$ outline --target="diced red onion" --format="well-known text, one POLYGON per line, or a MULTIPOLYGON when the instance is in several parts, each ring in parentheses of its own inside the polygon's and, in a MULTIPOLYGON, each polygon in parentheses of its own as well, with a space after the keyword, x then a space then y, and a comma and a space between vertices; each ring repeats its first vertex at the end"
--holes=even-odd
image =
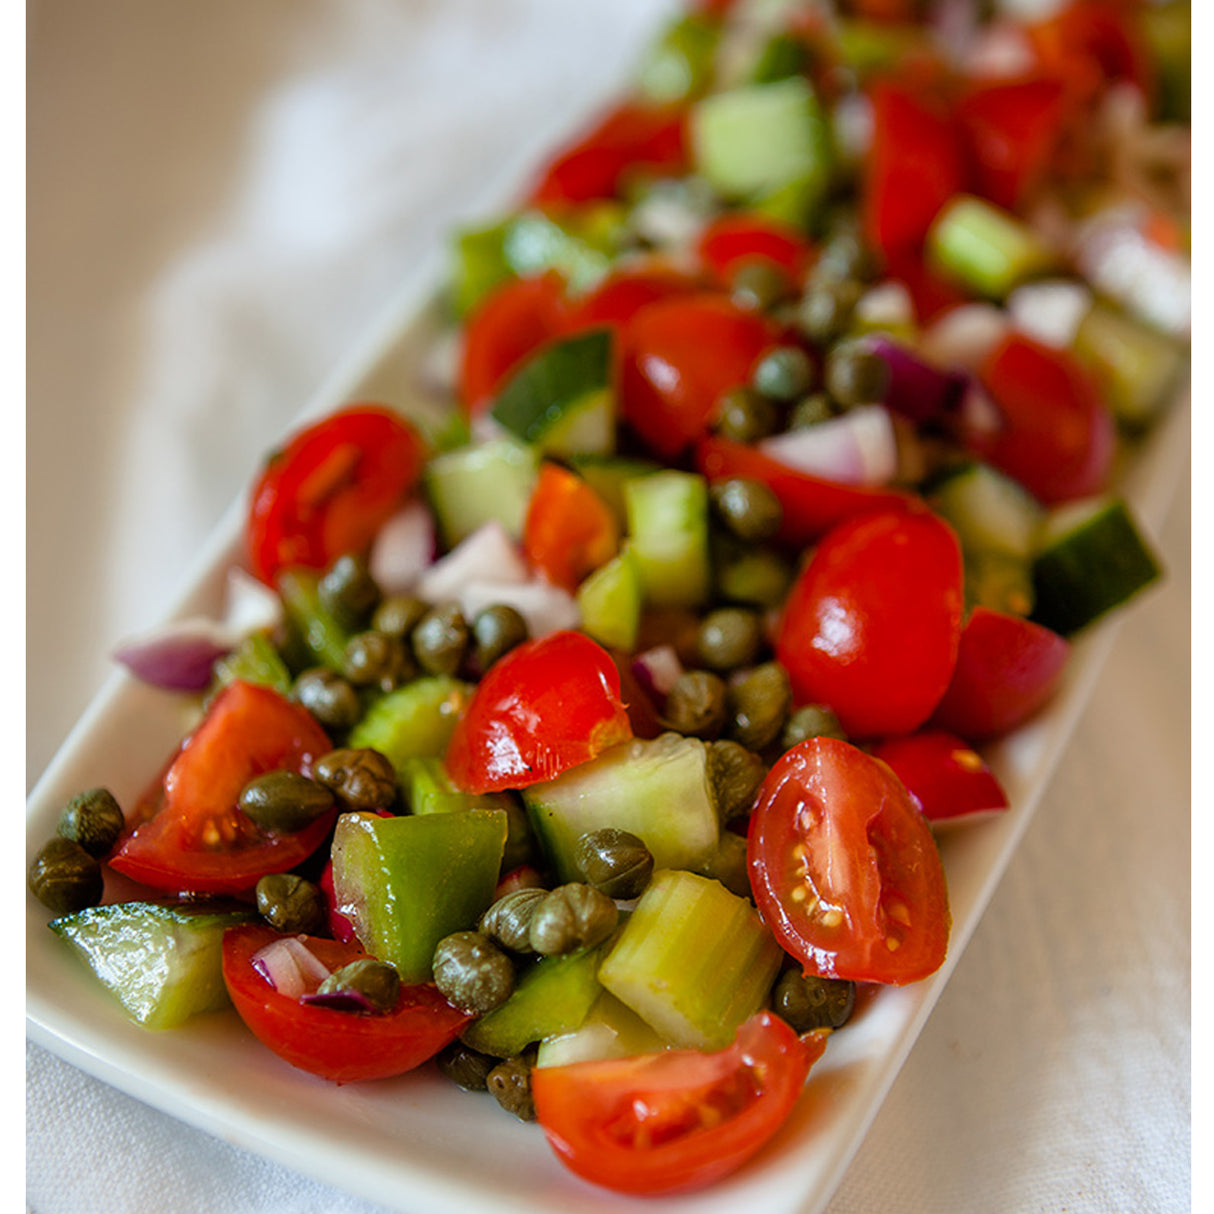
POLYGON ((234 566, 228 570, 223 621, 223 627, 233 645, 244 637, 256 632, 274 629, 282 623, 284 613, 281 599, 273 590, 238 566, 234 566))
POLYGON ((1044 344, 1061 349, 1069 348, 1073 344, 1079 325, 1092 306, 1093 294, 1087 286, 1077 281, 1060 279, 1025 284, 1011 292, 1007 301, 1007 310, 1016 328, 1044 344))
POLYGON ((920 341, 919 351, 922 356, 939 367, 975 370, 989 352, 1003 337, 1010 326, 1010 320, 1004 311, 994 305, 983 303, 961 304, 942 314, 923 334, 920 341))
POLYGON ((536 639, 561 630, 579 627, 581 615, 575 599, 564 589, 536 579, 520 583, 516 582, 470 581, 462 587, 457 597, 462 613, 470 620, 487 607, 497 604, 513 607, 524 617, 531 638, 536 639))
POLYGON ((413 588, 426 569, 434 563, 437 547, 434 518, 426 502, 415 498, 388 519, 379 530, 370 553, 368 565, 371 575, 385 594, 403 593, 413 588))
POLYGON ((842 484, 871 487, 888 483, 896 475, 898 454, 895 433, 888 410, 883 405, 865 405, 851 409, 840 417, 776 435, 760 442, 757 446, 763 454, 790 468, 842 484))
POLYGON ((457 388, 462 350, 462 329, 452 328, 439 333, 429 344, 420 364, 419 373, 420 386, 426 391, 448 400, 454 396, 457 388))
POLYGON ((967 384, 967 377, 958 371, 944 370, 924 361, 905 347, 882 334, 873 334, 867 340, 868 347, 883 359, 889 371, 889 382, 884 401, 887 408, 918 423, 949 419, 956 411, 967 384))
POLYGON ((290 998, 298 998, 306 992, 314 990, 331 972, 307 947, 299 937, 292 936, 276 939, 254 953, 251 959, 252 966, 276 991, 290 998))
POLYGON ((232 648, 230 637, 224 629, 213 621, 200 618, 191 618, 122 642, 112 656, 144 683, 166 690, 195 692, 203 690, 210 684, 214 662, 232 648))
POLYGON ((667 696, 680 676, 684 673, 684 667, 674 647, 668 644, 652 647, 635 656, 632 665, 633 671, 644 688, 662 700, 667 696))
POLYGON ((996 435, 1003 425, 1003 416, 996 403, 976 379, 967 386, 958 411, 956 434, 964 442, 980 442, 996 435))
POLYGON ((460 599, 464 589, 470 582, 488 582, 498 584, 520 584, 529 581, 530 571, 516 542, 499 522, 490 521, 469 535, 447 554, 427 568, 414 587, 415 592, 426 601, 435 603, 460 599))

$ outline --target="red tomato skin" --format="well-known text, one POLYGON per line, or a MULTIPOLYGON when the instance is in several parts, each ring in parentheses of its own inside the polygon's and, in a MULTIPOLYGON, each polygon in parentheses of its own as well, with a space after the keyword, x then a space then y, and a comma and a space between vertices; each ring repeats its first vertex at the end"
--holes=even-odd
MULTIPOLYGON (((276 991, 253 967, 250 960, 257 951, 281 936, 269 926, 250 925, 228 929, 223 942, 223 977, 234 1006, 249 1029, 266 1046, 295 1067, 339 1084, 388 1078, 405 1073, 428 1060, 453 1040, 473 1017, 452 1007, 432 984, 404 987, 393 1011, 381 1014, 354 1013, 307 1005, 276 991)), ((303 936, 304 943, 332 971, 367 955, 358 944, 303 936)))
POLYGON ((978 453, 1026 487, 1040 502, 1050 505, 1099 493, 1108 483, 1116 447, 1116 424, 1087 371, 1066 351, 1050 348, 1012 330, 993 347, 978 369, 979 378, 1000 412, 1002 428, 995 434, 972 443, 978 453))
POLYGON ((980 606, 973 610, 961 634, 956 665, 947 690, 932 714, 932 725, 953 732, 973 743, 997 739, 1032 717, 1054 695, 1069 659, 1071 645, 1065 638, 1035 622, 980 606))
POLYGON ((1123 81, 1136 85, 1148 99, 1152 96, 1155 74, 1150 50, 1137 14, 1138 4, 1132 0, 1073 0, 1059 11, 1027 27, 1027 34, 1040 62, 1049 70, 1067 82, 1071 94, 1080 102, 1090 101, 1114 82, 1123 81))
POLYGON ((900 985, 927 977, 945 961, 951 920, 943 868, 929 826, 890 767, 850 744, 822 736, 791 747, 772 767, 758 794, 748 837, 748 865, 757 908, 779 942, 810 973, 825 977, 900 985), (823 904, 842 913, 830 923, 814 908, 823 904))
POLYGON ((641 307, 677 296, 689 294, 704 289, 699 280, 683 271, 655 262, 636 268, 618 269, 610 273, 589 292, 569 304, 562 327, 567 334, 606 327, 616 330, 627 324, 641 307))
POLYGON ((551 271, 541 275, 510 280, 493 289, 470 313, 464 324, 459 376, 459 395, 464 406, 473 416, 486 411, 511 372, 548 340, 560 332, 564 324, 565 284, 559 275, 551 271))
POLYGON ((963 609, 962 561, 958 541, 947 523, 924 509, 864 516, 835 528, 823 538, 788 595, 776 637, 776 656, 788 671, 796 703, 822 703, 833 709, 849 737, 868 738, 912 732, 925 722, 947 689, 956 659, 963 609))
POLYGON ((817 540, 833 528, 849 520, 863 515, 916 508, 916 498, 899 491, 844 485, 789 468, 749 445, 710 435, 702 438, 697 444, 695 453, 696 467, 710 482, 738 477, 757 480, 771 488, 781 502, 783 517, 776 539, 779 543, 800 548, 817 540))
POLYGON ((555 463, 544 463, 531 497, 524 525, 523 546, 528 563, 548 581, 572 593, 587 575, 613 557, 619 548, 619 525, 610 508, 591 486, 574 473, 555 463))
POLYGON ((945 731, 928 729, 909 736, 886 739, 872 747, 872 755, 888 764, 904 785, 911 798, 928 821, 935 823, 1006 809, 1008 801, 1004 790, 981 756, 957 735, 945 731))
POLYGON ((493 665, 477 687, 450 740, 446 757, 447 771, 459 789, 475 793, 523 788, 551 779, 575 765, 590 760, 607 747, 632 737, 628 715, 620 696, 620 678, 611 657, 590 638, 579 632, 562 631, 519 645, 493 665))
POLYGON ((675 458, 707 429, 719 400, 729 389, 745 384, 762 355, 779 341, 779 330, 766 317, 740 309, 722 294, 704 293, 657 302, 639 310, 621 334, 620 371, 620 407, 622 416, 650 450, 667 460, 675 458))
POLYGON ((288 834, 262 832, 236 806, 241 789, 253 777, 278 768, 310 773, 312 763, 332 748, 329 738, 306 710, 265 687, 236 681, 218 695, 201 726, 183 744, 164 777, 143 803, 155 812, 145 821, 137 811, 134 824, 108 860, 113 869, 162 893, 249 893, 262 875, 290 870, 317 849, 333 823, 334 813, 324 814, 302 830, 288 834), (206 835, 214 831, 216 841, 208 844, 206 835))
POLYGON ((820 1031, 799 1037, 782 1019, 763 1011, 742 1025, 732 1046, 713 1054, 688 1050, 535 1069, 531 1084, 538 1119, 554 1152, 569 1169, 590 1182, 618 1192, 642 1195, 672 1194, 704 1188, 737 1170, 774 1136, 795 1104, 809 1071, 824 1050, 828 1032, 820 1031), (645 1131, 637 1122, 638 1107, 650 1113, 650 1141, 637 1142, 645 1131), (705 1125, 704 1108, 720 1115, 705 1125))
POLYGON ((381 526, 413 489, 425 456, 425 443, 409 422, 385 406, 358 404, 341 409, 297 433, 269 460, 253 491, 246 526, 246 547, 252 573, 271 587, 280 571, 291 566, 322 570, 343 554, 365 551, 381 526))
POLYGON ((812 247, 797 230, 761 216, 743 213, 726 214, 709 224, 701 235, 698 245, 699 258, 721 286, 728 286, 733 273, 739 267, 749 262, 760 261, 773 265, 783 272, 792 286, 801 285, 813 257, 812 247))

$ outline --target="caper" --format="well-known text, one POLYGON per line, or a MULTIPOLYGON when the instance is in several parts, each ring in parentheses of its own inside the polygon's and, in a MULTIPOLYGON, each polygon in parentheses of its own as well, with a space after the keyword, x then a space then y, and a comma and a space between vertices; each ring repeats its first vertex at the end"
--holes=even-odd
POLYGON ((466 1091, 486 1091, 488 1074, 499 1064, 499 1059, 480 1053, 457 1040, 439 1052, 435 1059, 436 1064, 441 1073, 466 1091))
POLYGON ((826 736, 846 742, 847 738, 835 713, 825 705, 809 704, 796 709, 787 719, 781 737, 781 747, 786 750, 808 739, 820 736, 826 736))
POLYGON ((318 594, 321 605, 332 614, 344 629, 353 630, 363 626, 380 601, 381 593, 363 557, 353 554, 340 556, 319 581, 318 594))
POLYGON ((779 736, 791 704, 791 689, 787 673, 778 662, 768 662, 754 668, 729 686, 728 702, 730 719, 727 726, 728 736, 751 750, 760 751, 779 736))
POLYGON ((371 629, 385 634, 403 639, 408 637, 417 623, 429 609, 429 605, 421 599, 411 594, 396 594, 385 597, 379 604, 371 618, 371 629))
POLYGON ((716 407, 713 424, 715 431, 723 437, 741 443, 753 443, 776 432, 779 427, 779 416, 775 404, 769 399, 746 387, 738 387, 725 392, 716 407))
POLYGON ((368 629, 351 637, 345 650, 342 673, 347 680, 356 687, 377 687, 386 693, 411 680, 416 674, 416 667, 410 650, 400 638, 368 629))
POLYGON ((838 231, 824 243, 814 268, 814 279, 820 282, 828 279, 845 280, 866 280, 871 277, 874 269, 873 258, 854 228, 838 231))
POLYGON ((262 830, 276 832, 294 832, 307 825, 334 806, 334 795, 325 786, 295 771, 275 770, 256 777, 245 785, 238 798, 238 807, 262 830))
POLYGON ((502 871, 510 872, 534 860, 536 846, 529 816, 520 801, 509 792, 503 792, 500 800, 494 800, 494 806, 503 810, 507 818, 507 835, 502 858, 502 871))
POLYGON ((712 611, 702 621, 698 636, 698 650, 700 659, 706 667, 719 671, 728 671, 753 663, 764 641, 762 622, 757 612, 741 607, 726 607, 712 611))
POLYGON ((788 422, 788 429, 803 429, 832 419, 836 414, 829 397, 825 392, 812 393, 796 403, 790 412, 788 422))
POLYGON ((551 891, 540 901, 532 916, 529 935, 532 948, 542 955, 563 954, 590 947, 606 939, 618 924, 618 910, 612 898, 585 883, 568 883, 551 891))
POLYGON ((124 816, 118 803, 110 791, 104 788, 93 788, 78 795, 70 800, 61 813, 58 825, 58 835, 76 842, 93 857, 101 857, 111 850, 125 826, 124 816))
POLYGON ((779 346, 764 356, 754 368, 751 381, 752 387, 762 395, 779 402, 790 403, 806 393, 814 386, 815 368, 807 353, 797 345, 779 346))
POLYGON ((862 292, 860 285, 852 280, 823 279, 812 282, 804 294, 797 312, 797 326, 810 340, 819 345, 826 345, 845 332, 862 292))
POLYGON ((482 916, 478 924, 478 930, 490 939, 515 952, 526 953, 533 951, 530 941, 530 923, 535 910, 549 891, 541 888, 523 888, 508 893, 497 899, 482 916))
POLYGON ((338 732, 348 730, 360 720, 363 710, 357 691, 349 682, 334 671, 324 667, 315 667, 301 673, 296 680, 292 691, 293 697, 309 711, 324 728, 338 732))
POLYGON ((508 956, 483 934, 475 931, 460 931, 444 937, 436 947, 433 960, 434 982, 443 995, 458 1009, 475 1013, 486 1013, 503 1004, 514 989, 515 974, 514 967, 508 956))
POLYGON ((352 1003, 370 1005, 362 1009, 381 1013, 394 1010, 400 998, 401 982, 398 972, 392 965, 374 958, 364 957, 345 965, 325 978, 316 991, 316 995, 339 997, 345 995, 353 996, 352 1003))
POLYGON ((742 262, 730 276, 729 284, 731 299, 740 308, 755 311, 768 311, 791 295, 792 286, 789 275, 776 265, 765 259, 753 259, 742 262))
POLYGON ((574 850, 574 864, 587 883, 613 899, 630 900, 639 897, 649 882, 654 866, 653 855, 642 839, 633 833, 615 828, 603 828, 580 835, 574 850))
POLYGON ((737 742, 727 739, 712 742, 708 750, 707 763, 709 782, 718 816, 722 824, 746 815, 752 810, 755 798, 767 772, 767 767, 761 757, 737 742))
POLYGON ((72 913, 100 903, 103 894, 104 882, 100 863, 78 843, 66 838, 54 837, 39 851, 29 869, 28 878, 29 888, 44 905, 57 914, 72 913))
POLYGON ((464 615, 456 603, 446 603, 430 609, 415 626, 411 635, 413 652, 421 668, 430 674, 455 675, 462 664, 468 647, 469 631, 464 615))
POLYGON ((716 736, 724 726, 726 718, 726 688, 722 679, 712 672, 703 670, 691 670, 680 673, 666 698, 662 716, 663 723, 669 728, 687 736, 709 739, 716 736))
POLYGON ((862 340, 837 343, 827 354, 825 366, 825 385, 832 398, 845 408, 862 404, 882 402, 889 383, 889 367, 885 360, 862 340))
POLYGON ((711 502, 717 516, 736 537, 749 542, 759 542, 772 538, 779 531, 783 518, 783 509, 779 498, 770 487, 759 481, 743 478, 731 478, 713 484, 710 492, 711 502))
POLYGON ((499 1063, 488 1074, 485 1085, 503 1109, 523 1121, 535 1121, 536 1115, 530 1080, 531 1067, 523 1056, 515 1056, 499 1063))
POLYGON ((713 547, 713 576, 715 590, 721 599, 762 608, 778 607, 783 601, 793 578, 794 571, 788 559, 771 548, 740 545, 731 546, 718 544, 713 547))
POLYGON ((849 1018, 854 1007, 855 989, 853 982, 802 974, 793 968, 783 973, 772 992, 772 1010, 783 1019, 799 1034, 820 1028, 840 1028, 849 1018))
POLYGON ((264 920, 280 932, 296 934, 318 934, 326 921, 326 911, 324 899, 318 886, 293 873, 266 874, 258 880, 255 890, 257 908, 264 920))
POLYGON ((472 632, 475 662, 482 673, 508 652, 528 639, 528 629, 525 618, 514 608, 504 604, 496 604, 485 608, 476 615, 472 623, 472 632))
POLYGON ((397 797, 396 773, 391 762, 384 754, 369 748, 339 748, 324 755, 315 763, 314 778, 331 791, 347 810, 370 810, 390 808, 397 797))

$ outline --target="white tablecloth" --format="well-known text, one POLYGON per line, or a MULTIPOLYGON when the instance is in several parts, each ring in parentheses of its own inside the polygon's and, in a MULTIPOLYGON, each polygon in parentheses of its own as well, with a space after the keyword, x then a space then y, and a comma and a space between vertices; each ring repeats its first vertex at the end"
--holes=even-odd
MULTIPOLYGON (((105 676, 113 642, 154 622, 168 606, 198 546, 292 416, 454 220, 473 213, 485 176, 522 168, 619 80, 668 0, 356 0, 215 0, 199 5, 130 0, 71 5, 35 1, 29 12, 28 618, 27 783, 32 783, 105 676)), ((1180 1211, 1189 1208, 1189 513, 1186 481, 1161 540, 1170 580, 1130 609, 1087 716, 989 910, 830 1208, 830 1212, 1180 1211)), ((250 1155, 137 1103, 31 1045, 27 1057, 27 1202, 39 1214, 370 1212, 375 1208, 250 1155)))

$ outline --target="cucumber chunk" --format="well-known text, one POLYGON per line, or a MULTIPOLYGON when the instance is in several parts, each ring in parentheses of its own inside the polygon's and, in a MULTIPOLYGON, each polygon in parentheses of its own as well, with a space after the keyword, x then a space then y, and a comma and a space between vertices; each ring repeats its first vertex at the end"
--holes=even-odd
POLYGON ((938 483, 929 496, 929 504, 953 527, 964 550, 999 553, 1026 560, 1031 558, 1037 548, 1038 537, 1045 518, 1045 510, 1019 483, 990 466, 973 461, 963 466, 938 483))
POLYGON ((1053 256, 1033 231, 1018 218, 982 199, 961 194, 947 204, 934 221, 928 235, 928 249, 931 259, 950 276, 979 293, 994 299, 1003 299, 1018 285, 1053 269, 1053 256))
POLYGON ((638 564, 645 601, 652 606, 695 607, 706 601, 711 589, 711 564, 709 538, 709 504, 707 484, 702 476, 673 469, 626 482, 624 490, 631 549, 638 564))
POLYGON ((719 824, 708 775, 706 746, 701 740, 668 733, 651 740, 636 739, 608 749, 592 761, 581 764, 553 780, 531 786, 522 795, 537 838, 561 882, 582 880, 573 858, 581 834, 610 826, 639 836, 653 852, 655 867, 700 868, 716 855, 719 839, 719 824))
POLYGON ((728 1046, 742 1022, 761 1008, 780 968, 783 952, 751 904, 725 889, 719 882, 688 872, 667 870, 656 874, 599 969, 599 981, 675 1047, 714 1050, 728 1046))
POLYGON ((568 463, 595 491, 613 511, 622 531, 626 529, 627 521, 625 498, 625 485, 632 479, 653 474, 660 470, 660 465, 653 462, 632 457, 583 453, 569 457, 568 463))
POLYGON ((620 553, 587 577, 577 589, 576 600, 581 614, 583 631, 603 645, 630 652, 634 649, 638 632, 642 601, 642 587, 639 567, 630 549, 626 546, 620 553))
POLYGON ((534 448, 512 439, 502 439, 442 453, 430 460, 425 469, 425 489, 436 519, 442 544, 448 550, 489 521, 497 521, 516 539, 522 536, 527 509, 538 472, 539 452, 534 448))
POLYGON ((642 60, 637 78, 637 90, 649 100, 658 104, 680 101, 702 93, 711 85, 715 54, 720 38, 721 24, 697 13, 688 13, 670 21, 648 48, 642 60))
POLYGON ((253 911, 241 908, 194 907, 130 901, 93 907, 53 920, 48 927, 69 944, 100 981, 117 998, 132 1021, 152 1030, 176 1027, 195 1014, 230 1006, 222 974, 222 942, 225 929, 257 919, 253 911))
POLYGON ((352 921, 359 941, 370 954, 394 965, 405 984, 430 981, 434 950, 441 939, 455 931, 472 929, 493 900, 507 837, 507 815, 499 810, 469 810, 389 818, 357 813, 344 814, 338 819, 332 850, 335 907, 352 921))
POLYGON ((576 1062, 635 1056, 662 1051, 670 1047, 654 1029, 608 991, 603 990, 581 1026, 571 1032, 549 1037, 541 1042, 535 1065, 539 1067, 564 1065, 576 1062))
POLYGON ((471 685, 447 676, 431 676, 418 679, 385 695, 373 704, 349 734, 348 745, 353 748, 367 748, 379 751, 390 760, 404 790, 409 760, 419 756, 441 757, 445 752, 454 728, 472 693, 471 685))
POLYGON ((1032 568, 1036 601, 1031 619, 1063 635, 1074 633, 1155 581, 1162 572, 1158 561, 1138 529, 1123 499, 1108 497, 1069 504, 1055 511, 1046 521, 1041 547, 1032 568))

